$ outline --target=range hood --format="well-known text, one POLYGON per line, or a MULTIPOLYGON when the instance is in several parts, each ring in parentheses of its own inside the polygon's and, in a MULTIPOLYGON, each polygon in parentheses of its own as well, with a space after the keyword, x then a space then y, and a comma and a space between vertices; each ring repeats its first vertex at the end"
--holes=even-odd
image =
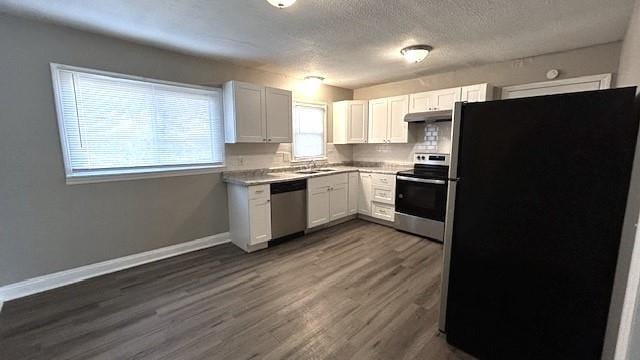
POLYGON ((447 121, 451 121, 452 117, 452 110, 440 110, 424 112, 413 113, 409 113, 405 115, 404 122, 424 122, 447 121))

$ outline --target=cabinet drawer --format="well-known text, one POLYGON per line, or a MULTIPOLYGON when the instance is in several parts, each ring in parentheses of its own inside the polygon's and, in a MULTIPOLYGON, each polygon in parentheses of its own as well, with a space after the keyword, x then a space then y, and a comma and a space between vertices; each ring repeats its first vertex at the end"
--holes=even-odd
POLYGON ((373 186, 373 201, 375 201, 387 204, 394 205, 395 201, 395 193, 391 186, 373 186))
POLYGON ((387 174, 374 174, 372 175, 373 179, 373 185, 376 186, 393 186, 395 183, 395 175, 387 174))
POLYGON ((348 173, 342 173, 340 174, 329 175, 323 176, 318 176, 307 179, 308 188, 315 188, 327 186, 331 187, 340 184, 348 184, 348 173))
POLYGON ((376 218, 392 222, 394 221, 394 217, 395 209, 393 205, 383 204, 378 203, 374 202, 372 205, 372 216, 376 218))
POLYGON ((250 186, 248 189, 249 193, 249 198, 250 200, 270 197, 270 185, 258 185, 254 186, 250 186))

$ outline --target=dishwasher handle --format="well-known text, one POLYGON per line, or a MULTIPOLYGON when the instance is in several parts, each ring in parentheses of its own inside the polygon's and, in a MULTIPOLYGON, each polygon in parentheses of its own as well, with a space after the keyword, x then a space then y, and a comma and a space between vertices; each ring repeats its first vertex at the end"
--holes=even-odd
POLYGON ((278 183, 272 183, 270 186, 270 191, 271 195, 289 192, 295 191, 306 190, 307 188, 307 183, 306 179, 304 180, 300 180, 290 181, 278 183))

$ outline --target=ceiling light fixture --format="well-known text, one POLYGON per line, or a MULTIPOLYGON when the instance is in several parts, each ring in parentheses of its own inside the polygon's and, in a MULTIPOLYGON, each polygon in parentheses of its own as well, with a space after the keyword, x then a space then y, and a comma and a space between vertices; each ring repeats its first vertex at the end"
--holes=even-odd
POLYGON ((306 83, 307 83, 314 86, 319 86, 325 79, 324 77, 320 76, 306 76, 304 79, 306 83))
POLYGON ((433 48, 428 45, 414 45, 403 48, 400 52, 408 63, 418 63, 424 60, 428 56, 430 52, 433 48))
POLYGON ((295 0, 267 0, 269 3, 275 7, 282 8, 280 9, 288 7, 292 5, 297 1, 295 0))

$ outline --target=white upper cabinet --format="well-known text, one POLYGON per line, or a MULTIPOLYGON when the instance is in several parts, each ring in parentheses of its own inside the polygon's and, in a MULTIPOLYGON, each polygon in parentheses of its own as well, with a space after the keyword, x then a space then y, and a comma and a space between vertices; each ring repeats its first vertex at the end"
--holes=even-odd
POLYGON ((409 112, 412 113, 423 112, 431 110, 434 106, 434 98, 431 92, 423 92, 419 93, 409 94, 409 112))
POLYGON ((393 97, 376 99, 369 101, 369 143, 406 143, 408 139, 408 124, 403 120, 408 111, 409 97, 406 95, 393 97))
POLYGON ((292 143, 292 94, 290 91, 267 87, 266 90, 266 108, 267 142, 284 143, 292 143))
POLYGON ((291 128, 292 120, 292 92, 285 90, 272 88, 236 81, 230 81, 224 84, 223 92, 225 133, 225 139, 227 143, 246 143, 291 142, 292 136, 291 128))
POLYGON ((387 98, 369 100, 369 132, 368 143, 386 143, 388 139, 388 101, 387 98))
POLYGON ((409 112, 413 113, 446 110, 451 110, 458 101, 474 102, 491 100, 493 97, 493 86, 486 84, 480 84, 468 86, 437 90, 412 94, 409 95, 409 112))
POLYGON ((461 88, 457 87, 458 88, 452 88, 419 93, 409 95, 410 107, 408 111, 412 113, 453 109, 454 103, 461 100, 461 88))
POLYGON ((368 101, 364 100, 355 100, 351 101, 341 101, 333 103, 333 144, 354 144, 367 142, 368 118, 368 101))
POLYGON ((388 133, 388 139, 390 143, 408 143, 408 123, 404 121, 405 116, 408 112, 409 102, 409 95, 402 95, 404 96, 399 96, 388 98, 388 124, 389 128, 388 133))
POLYGON ((491 85, 484 83, 485 84, 480 84, 462 87, 461 90, 461 97, 460 101, 469 102, 481 102, 491 100, 493 99, 493 88, 491 85))
POLYGON ((224 85, 223 95, 224 105, 225 135, 226 142, 244 142, 253 143, 266 141, 265 89, 261 86, 235 81, 231 81, 224 85))
POLYGON ((431 110, 448 110, 453 109, 455 102, 460 101, 461 97, 461 87, 448 89, 438 90, 432 92, 434 100, 433 101, 433 106, 431 110))

